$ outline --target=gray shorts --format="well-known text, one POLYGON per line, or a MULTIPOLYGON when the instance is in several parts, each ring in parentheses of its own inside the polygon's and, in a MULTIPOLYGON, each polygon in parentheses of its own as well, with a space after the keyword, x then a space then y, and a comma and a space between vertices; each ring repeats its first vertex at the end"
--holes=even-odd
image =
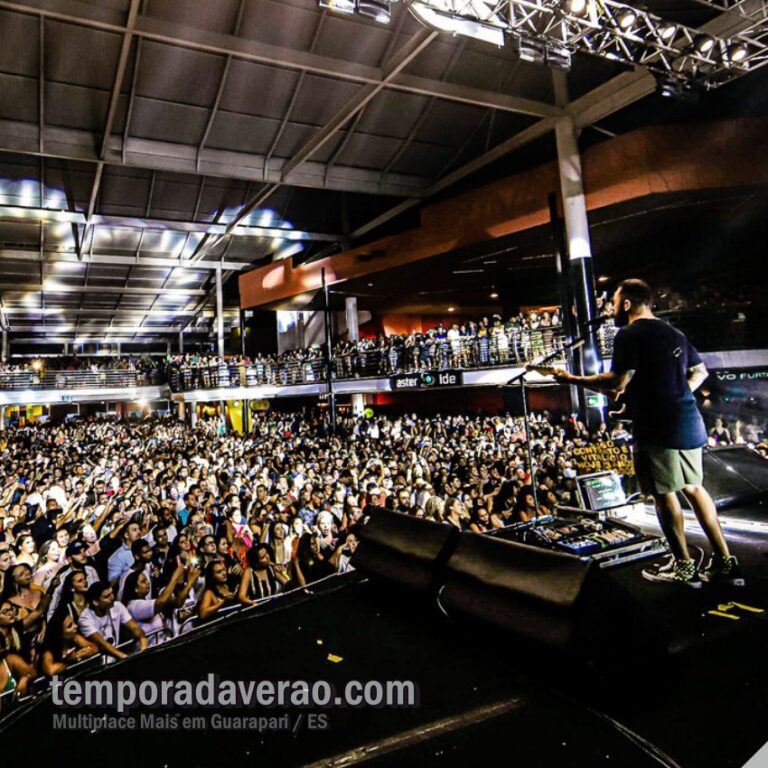
POLYGON ((650 445, 635 445, 633 453, 635 470, 641 490, 646 494, 663 494, 680 491, 686 485, 703 485, 703 448, 685 449, 664 448, 650 445))

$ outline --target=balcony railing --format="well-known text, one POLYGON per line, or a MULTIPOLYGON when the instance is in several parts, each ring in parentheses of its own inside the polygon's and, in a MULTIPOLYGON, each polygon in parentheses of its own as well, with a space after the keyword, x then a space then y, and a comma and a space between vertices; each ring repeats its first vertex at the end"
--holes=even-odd
POLYGON ((147 372, 129 369, 106 369, 97 371, 89 370, 68 370, 22 371, 0 372, 0 390, 26 390, 51 389, 64 390, 137 387, 154 385, 162 382, 162 378, 157 371, 147 372))
MULTIPOLYGON (((421 371, 468 370, 522 365, 563 349, 564 338, 560 327, 521 332, 509 336, 462 337, 454 340, 438 340, 434 343, 410 343, 399 347, 367 348, 362 345, 356 348, 338 350, 332 362, 332 375, 335 380, 382 377, 421 371)), ((267 359, 256 359, 249 365, 234 362, 170 368, 168 378, 173 391, 188 391, 198 389, 267 386, 284 386, 319 383, 326 380, 326 365, 320 349, 310 351, 309 356, 278 361, 267 359)))

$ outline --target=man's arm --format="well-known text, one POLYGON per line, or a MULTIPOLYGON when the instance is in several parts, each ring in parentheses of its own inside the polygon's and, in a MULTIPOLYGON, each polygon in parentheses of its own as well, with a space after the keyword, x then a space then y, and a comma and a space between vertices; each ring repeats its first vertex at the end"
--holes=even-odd
POLYGON ((583 376, 577 376, 565 370, 558 369, 554 373, 555 378, 560 382, 602 391, 613 391, 622 392, 629 383, 634 374, 634 370, 628 370, 619 375, 612 371, 593 375, 583 376))
POLYGON ((130 631, 133 636, 139 643, 139 647, 141 651, 145 650, 148 646, 148 641, 145 634, 132 617, 130 620, 125 622, 124 625, 130 631))
POLYGON ((688 369, 688 384, 691 391, 695 392, 707 378, 709 374, 704 363, 701 362, 688 369))
POLYGON ((117 648, 109 642, 98 632, 95 632, 85 636, 85 639, 94 645, 103 653, 117 659, 122 659, 127 657, 127 654, 117 648))

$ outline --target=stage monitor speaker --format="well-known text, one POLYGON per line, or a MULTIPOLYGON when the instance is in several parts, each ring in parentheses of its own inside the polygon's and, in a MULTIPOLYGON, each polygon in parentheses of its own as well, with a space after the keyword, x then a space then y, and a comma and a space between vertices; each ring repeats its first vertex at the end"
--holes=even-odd
POLYGON ((359 530, 360 544, 351 561, 354 567, 366 575, 415 592, 426 594, 435 592, 442 576, 442 571, 455 546, 460 533, 454 526, 442 524, 383 509, 377 509, 373 514, 370 521, 359 530))
POLYGON ((576 638, 578 605, 591 563, 576 556, 542 549, 481 534, 463 534, 447 565, 445 582, 439 594, 440 605, 448 615, 482 620, 531 641, 564 650, 572 646, 576 638))
POLYGON ((726 509, 763 500, 768 498, 768 461, 755 451, 744 445, 704 450, 704 484, 716 503, 718 509, 726 509))

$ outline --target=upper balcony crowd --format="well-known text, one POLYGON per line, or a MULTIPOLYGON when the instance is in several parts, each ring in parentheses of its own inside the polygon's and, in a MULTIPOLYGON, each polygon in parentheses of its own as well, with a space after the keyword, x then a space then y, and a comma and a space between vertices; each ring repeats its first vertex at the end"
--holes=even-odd
MULTIPOLYGON (((500 315, 439 325, 422 332, 368 336, 359 340, 335 339, 330 367, 332 378, 340 380, 453 369, 469 370, 499 366, 515 366, 538 360, 563 348, 564 337, 559 307, 546 311, 523 312, 504 321, 500 315)), ((0 366, 0 390, 131 387, 168 383, 174 391, 261 385, 284 386, 316 383, 327 380, 326 348, 320 344, 276 353, 247 356, 188 353, 154 358, 137 356, 33 360, 0 366)), ((686 296, 669 288, 658 291, 655 307, 657 314, 683 330, 702 351, 765 346, 768 340, 761 337, 768 325, 759 289, 742 289, 726 294, 702 286, 686 296)), ((602 357, 611 357, 615 328, 610 320, 596 331, 602 357)), ((602 296, 597 301, 599 314, 610 314, 610 303, 602 296)))

